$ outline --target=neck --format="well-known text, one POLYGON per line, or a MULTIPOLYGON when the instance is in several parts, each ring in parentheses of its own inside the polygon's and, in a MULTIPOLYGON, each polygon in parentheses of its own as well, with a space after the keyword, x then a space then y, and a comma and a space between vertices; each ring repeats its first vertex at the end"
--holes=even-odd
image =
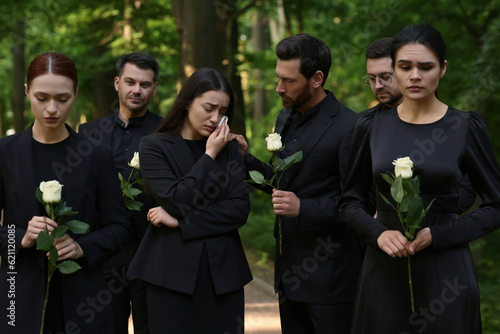
POLYGON ((310 109, 322 101, 327 95, 327 94, 323 88, 322 86, 321 89, 314 90, 312 97, 308 101, 308 102, 303 105, 299 110, 299 111, 302 115, 305 111, 310 109))
POLYGON ((447 105, 439 101, 434 95, 430 98, 425 100, 412 100, 406 99, 397 107, 398 114, 401 119, 406 122, 412 123, 419 124, 431 123, 436 121, 443 117, 447 109, 447 105))
POLYGON ((64 124, 60 127, 51 129, 43 128, 35 121, 32 130, 32 135, 35 140, 41 143, 48 144, 52 144, 60 142, 69 137, 69 132, 64 125, 64 124))

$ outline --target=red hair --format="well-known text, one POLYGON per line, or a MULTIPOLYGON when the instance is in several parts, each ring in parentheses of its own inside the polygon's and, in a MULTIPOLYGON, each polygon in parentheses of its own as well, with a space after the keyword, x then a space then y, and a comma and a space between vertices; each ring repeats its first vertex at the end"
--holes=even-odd
POLYGON ((52 74, 65 76, 72 80, 74 84, 74 92, 76 92, 78 85, 78 78, 76 66, 72 60, 65 54, 54 52, 46 52, 35 57, 30 64, 27 74, 27 87, 29 88, 32 81, 38 76, 50 73, 52 74))

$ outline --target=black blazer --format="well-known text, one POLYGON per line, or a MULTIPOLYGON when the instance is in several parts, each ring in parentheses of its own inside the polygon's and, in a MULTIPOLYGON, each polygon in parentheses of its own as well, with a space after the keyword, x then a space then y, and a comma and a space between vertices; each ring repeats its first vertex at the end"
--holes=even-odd
MULTIPOLYGON (((67 205, 79 214, 68 219, 76 219, 89 223, 91 232, 83 235, 72 235, 85 253, 86 257, 76 260, 83 268, 72 274, 62 275, 62 291, 66 323, 69 328, 81 329, 82 333, 113 333, 109 303, 102 302, 112 294, 107 288, 100 265, 101 261, 110 253, 119 249, 121 244, 131 238, 132 231, 128 221, 111 152, 103 147, 95 146, 68 127, 70 134, 67 150, 66 165, 57 167, 62 178, 58 181, 65 187, 67 205), (96 310, 88 301, 93 299, 98 305, 96 310)), ((39 333, 47 278, 47 260, 44 252, 37 251, 36 247, 21 249, 20 244, 27 228, 28 221, 35 215, 45 215, 40 209, 35 193, 37 187, 32 152, 32 127, 21 133, 0 139, 0 206, 3 211, 3 224, 0 228, 0 250, 2 257, 0 272, 0 306, 1 310, 0 333, 39 333), (15 268, 9 268, 8 262, 9 229, 15 230, 15 268), (10 311, 5 311, 13 299, 15 303, 16 327, 9 326, 6 320, 10 311), (15 297, 7 298, 10 288, 6 280, 15 269, 15 297)))
MULTIPOLYGON (((312 120, 307 134, 303 134, 304 139, 299 149, 303 151, 303 158, 301 162, 292 165, 280 185, 280 189, 293 192, 300 200, 300 210, 298 218, 281 217, 283 243, 282 254, 280 257, 277 242, 275 268, 275 290, 284 289, 289 298, 297 302, 329 304, 349 302, 353 301, 363 253, 360 244, 355 236, 340 219, 338 212, 338 203, 346 170, 352 133, 358 118, 357 114, 340 103, 330 91, 320 104, 320 108, 312 120)), ((270 167, 252 156, 247 156, 247 170, 260 170, 268 180, 271 175, 270 167)), ((275 133, 284 133, 290 123, 291 109, 283 109, 277 119, 275 133)), ((278 219, 276 219, 275 235, 278 239, 278 219)))
POLYGON ((198 161, 194 160, 186 143, 181 136, 170 136, 162 134, 153 134, 142 139, 140 145, 140 161, 146 189, 150 191, 157 203, 173 216, 179 219, 179 228, 157 227, 150 225, 130 266, 129 274, 156 285, 173 290, 193 295, 203 247, 206 246, 211 274, 213 279, 215 290, 218 295, 238 290, 252 279, 251 275, 238 232, 238 228, 245 224, 250 210, 247 185, 244 183, 245 173, 238 145, 232 141, 220 152, 215 161, 207 155, 203 155, 198 161))

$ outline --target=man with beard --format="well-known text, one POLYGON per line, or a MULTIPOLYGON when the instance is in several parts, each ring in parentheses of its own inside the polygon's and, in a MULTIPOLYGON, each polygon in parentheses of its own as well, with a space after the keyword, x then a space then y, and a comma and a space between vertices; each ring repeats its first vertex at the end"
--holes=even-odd
MULTIPOLYGON (((278 58, 275 71, 278 81, 276 91, 281 97, 283 108, 277 118, 275 132, 281 135, 284 150, 277 152, 279 158, 283 159, 298 151, 303 151, 303 159, 282 173, 279 191, 268 187, 262 189, 272 194, 273 209, 277 217, 275 223, 276 248, 275 267, 275 290, 279 293, 282 334, 295 333, 349 333, 356 285, 363 255, 361 246, 355 236, 340 219, 338 213, 338 203, 348 158, 351 137, 358 118, 357 114, 340 103, 332 92, 324 89, 331 64, 331 52, 324 42, 307 34, 299 34, 283 40, 277 45, 275 51, 278 58), (279 246, 280 232, 282 236, 281 251, 279 246), (281 231, 279 231, 279 220, 281 216, 281 231)), ((247 153, 248 146, 242 135, 232 135, 240 144, 244 155, 247 170, 259 170, 268 181, 273 176, 270 166, 247 153)))
POLYGON ((398 87, 397 82, 393 76, 392 61, 390 55, 390 51, 393 38, 389 37, 385 37, 376 40, 369 45, 366 51, 366 60, 367 74, 363 78, 364 83, 368 86, 370 86, 375 97, 379 102, 379 104, 368 110, 380 111, 395 108, 403 101, 403 97, 398 87))
MULTIPOLYGON (((159 66, 156 60, 150 55, 138 51, 122 56, 116 64, 117 74, 114 80, 114 84, 119 100, 119 108, 111 115, 80 125, 79 133, 91 139, 95 145, 105 144, 112 149, 117 170, 127 180, 131 172, 131 168, 128 164, 134 156, 134 152, 138 152, 140 139, 154 131, 162 118, 158 115, 149 111, 148 106, 152 98, 156 93, 158 85, 159 66)), ((134 326, 134 333, 149 333, 147 318, 146 295, 146 286, 144 282, 130 278, 126 274, 129 265, 149 224, 147 220, 147 212, 152 206, 152 198, 142 193, 136 199, 144 204, 139 211, 129 210, 130 218, 136 234, 135 240, 123 246, 122 251, 107 259, 104 268, 109 289, 112 294, 111 306, 112 305, 115 333, 124 334, 128 333, 128 324, 132 305, 132 311, 134 326)))

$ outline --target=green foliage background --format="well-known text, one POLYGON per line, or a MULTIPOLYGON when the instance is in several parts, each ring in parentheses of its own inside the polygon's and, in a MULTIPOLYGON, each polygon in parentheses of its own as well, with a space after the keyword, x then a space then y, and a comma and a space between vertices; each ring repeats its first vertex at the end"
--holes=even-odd
MULTIPOLYGON (((500 113, 496 110, 500 104, 500 77, 495 74, 500 66, 500 0, 442 0, 438 1, 396 0, 290 0, 282 1, 291 33, 306 32, 323 39, 332 49, 333 65, 325 87, 335 92, 338 99, 352 109, 359 112, 369 107, 374 101, 370 89, 364 86, 361 80, 366 71, 364 53, 366 46, 375 39, 393 35, 407 24, 418 22, 430 23, 443 33, 448 49, 448 70, 440 85, 440 97, 445 103, 464 110, 477 109, 486 120, 498 156, 500 149, 500 113)), ((124 0, 3 0, 0 5, 0 28, 2 32, 0 54, 0 122, 3 134, 12 126, 13 116, 11 104, 13 71, 12 50, 19 41, 26 42, 26 69, 33 56, 46 51, 56 51, 68 54, 78 66, 80 91, 69 121, 72 126, 77 126, 84 116, 88 121, 96 116, 94 96, 96 77, 99 73, 112 71, 119 56, 130 51, 146 51, 158 59, 161 69, 159 90, 151 106, 152 110, 162 115, 166 114, 176 95, 179 58, 177 30, 171 0, 135 0, 132 16, 133 39, 129 42, 122 37, 124 0), (22 17, 25 21, 24 32, 20 33, 14 30, 14 23, 22 17)), ((273 128, 281 103, 274 90, 276 83, 274 71, 275 61, 273 41, 269 37, 266 49, 256 52, 251 42, 253 23, 252 16, 257 10, 267 23, 278 18, 279 0, 259 1, 238 19, 240 46, 236 58, 239 64, 238 70, 243 79, 246 114, 247 136, 251 153, 266 161, 270 156, 265 147, 264 138, 273 128), (254 93, 259 89, 265 89, 266 102, 262 120, 258 122, 253 119, 254 93), (251 75, 255 69, 261 70, 261 77, 251 75)), ((499 232, 495 232, 474 244, 474 254, 481 290, 484 333, 500 333, 499 307, 500 287, 499 251, 500 239, 499 232)), ((246 247, 267 260, 274 257, 274 222, 269 195, 251 190, 252 210, 247 224, 241 230, 246 247)), ((215 3, 238 7, 250 3, 243 0, 214 0, 215 3)), ((26 102, 25 114, 30 124, 32 117, 26 102)), ((270 24, 265 25, 266 32, 270 35, 270 24)), ((115 108, 115 104, 109 106, 109 113, 115 108)))

